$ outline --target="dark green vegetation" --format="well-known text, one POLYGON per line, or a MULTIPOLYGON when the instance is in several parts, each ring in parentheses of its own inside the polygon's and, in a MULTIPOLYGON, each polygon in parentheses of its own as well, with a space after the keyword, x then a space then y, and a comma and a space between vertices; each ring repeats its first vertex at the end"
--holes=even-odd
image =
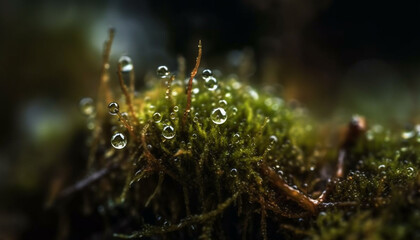
POLYGON ((190 88, 181 73, 174 75, 160 67, 152 88, 134 94, 134 86, 123 82, 131 73, 130 62, 120 61, 119 69, 122 97, 114 97, 108 86, 108 58, 111 41, 108 41, 100 90, 95 116, 92 103, 84 103, 83 111, 94 118, 87 178, 62 192, 60 199, 83 191, 90 205, 102 215, 105 222, 101 229, 106 237, 132 238, 149 237, 156 239, 268 239, 291 238, 336 239, 379 239, 383 238, 406 239, 420 238, 420 205, 418 168, 420 164, 420 129, 416 128, 394 134, 379 126, 360 129, 349 144, 349 132, 334 146, 327 147, 323 136, 300 108, 294 108, 277 96, 259 91, 232 77, 212 76, 209 72, 197 75, 190 88), (344 162, 343 168, 336 164, 340 154, 344 162), (118 102, 110 105, 111 116, 105 112, 109 102, 118 102), (343 174, 336 174, 337 168, 343 170, 343 174))

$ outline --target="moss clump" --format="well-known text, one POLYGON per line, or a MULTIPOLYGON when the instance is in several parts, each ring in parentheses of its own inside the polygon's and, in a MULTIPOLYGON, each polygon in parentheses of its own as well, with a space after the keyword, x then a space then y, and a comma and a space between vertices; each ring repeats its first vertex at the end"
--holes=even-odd
POLYGON ((233 78, 217 77, 217 84, 207 76, 194 78, 200 59, 200 54, 190 79, 186 81, 159 68, 159 78, 154 79, 155 84, 150 88, 135 95, 133 84, 128 87, 124 84, 123 64, 119 64, 119 78, 123 97, 114 97, 108 86, 108 61, 111 39, 106 46, 108 51, 104 58, 104 68, 99 95, 88 168, 90 173, 87 178, 62 193, 61 198, 83 189, 92 206, 97 207, 107 223, 103 233, 122 238, 133 238, 159 236, 170 239, 235 239, 239 237, 249 238, 310 237, 324 239, 394 236, 390 229, 395 229, 395 236, 403 238, 418 236, 419 201, 417 188, 419 184, 418 171, 420 152, 419 133, 414 131, 406 134, 403 138, 394 136, 376 127, 364 132, 360 130, 335 149, 331 150, 319 144, 321 137, 302 109, 289 107, 281 98, 257 90, 233 78), (116 145, 125 147, 121 149, 112 148, 108 140, 119 133, 116 145), (104 113, 105 105, 112 101, 119 103, 111 105, 114 116, 104 113), (344 165, 338 167, 342 173, 334 174, 337 158, 344 161, 344 165), (410 213, 408 218, 401 217, 404 211, 410 213))

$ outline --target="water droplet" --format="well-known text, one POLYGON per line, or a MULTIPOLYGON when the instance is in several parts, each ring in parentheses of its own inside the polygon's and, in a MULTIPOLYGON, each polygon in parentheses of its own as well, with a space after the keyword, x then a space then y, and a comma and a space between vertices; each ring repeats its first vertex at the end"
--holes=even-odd
POLYGON ((174 106, 173 109, 174 112, 178 112, 179 111, 179 107, 178 106, 174 106))
POLYGON ((193 88, 192 90, 192 94, 198 94, 200 90, 198 89, 200 88, 193 88))
POLYGON ((172 126, 168 125, 164 127, 162 131, 162 136, 166 139, 170 139, 174 138, 175 134, 175 130, 172 126))
POLYGON ((235 133, 233 136, 233 142, 237 144, 238 142, 239 144, 240 138, 240 134, 239 133, 235 133))
POLYGON ((227 116, 226 112, 222 107, 221 109, 220 107, 213 110, 210 117, 213 122, 213 123, 218 124, 222 124, 227 120, 227 116))
POLYGON ((208 90, 212 91, 216 90, 218 86, 217 83, 218 83, 216 78, 215 78, 211 76, 206 79, 205 80, 205 85, 208 90))
POLYGON ((158 77, 163 78, 167 77, 169 74, 170 73, 168 68, 165 66, 160 66, 158 67, 156 72, 158 77))
POLYGON ((204 69, 202 72, 202 76, 203 80, 209 79, 208 78, 213 76, 213 74, 211 70, 209 69, 204 69))
POLYGON ((386 166, 382 164, 383 165, 379 165, 378 167, 378 170, 385 169, 386 166))
POLYGON ((414 169, 412 167, 408 167, 407 170, 407 175, 410 177, 414 175, 414 169))
POLYGON ((111 139, 111 145, 116 149, 122 149, 126 146, 127 142, 127 138, 121 133, 117 133, 113 135, 111 139))
POLYGON ((227 105, 227 101, 223 99, 219 100, 219 106, 222 107, 226 107, 227 105))
POLYGON ((155 112, 152 117, 153 117, 153 119, 155 123, 159 123, 162 119, 162 117, 160 113, 159 112, 155 112))
POLYGON ((175 112, 171 112, 170 115, 170 117, 173 121, 176 117, 176 113, 175 112))
POLYGON ((91 116, 88 117, 87 121, 87 125, 86 125, 89 130, 93 130, 95 128, 96 124, 95 117, 91 115, 91 116))
POLYGON ((254 100, 258 100, 259 99, 259 95, 258 94, 253 88, 249 87, 247 89, 248 93, 254 100))
POLYGON ((119 107, 118 103, 114 102, 111 102, 108 106, 109 113, 112 115, 117 115, 119 111, 119 107))
POLYGON ((88 116, 94 114, 95 110, 95 108, 94 104, 93 99, 89 98, 84 98, 80 100, 79 105, 80 111, 81 111, 83 115, 88 116))
POLYGON ((193 133, 192 135, 192 139, 197 139, 197 134, 193 133))
POLYGON ((412 138, 416 135, 415 131, 404 131, 403 133, 402 131, 401 137, 404 139, 408 139, 412 138))
POLYGON ((269 139, 272 145, 273 144, 275 143, 278 142, 278 138, 274 135, 271 135, 269 138, 269 139))
POLYGON ((121 65, 121 71, 124 72, 129 72, 133 70, 133 66, 131 58, 127 56, 121 56, 119 60, 119 64, 121 65))
POLYGON ((232 168, 230 171, 230 176, 232 177, 236 177, 238 174, 238 172, 236 168, 232 168))

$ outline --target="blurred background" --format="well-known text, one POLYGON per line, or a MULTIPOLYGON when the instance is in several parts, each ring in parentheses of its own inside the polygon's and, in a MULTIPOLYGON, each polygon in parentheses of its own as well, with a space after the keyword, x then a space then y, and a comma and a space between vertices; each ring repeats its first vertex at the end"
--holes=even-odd
POLYGON ((138 88, 146 86, 142 79, 159 65, 166 65, 171 69, 176 69, 178 56, 185 56, 188 73, 193 66, 199 38, 203 41, 203 67, 220 70, 224 75, 236 74, 244 81, 277 94, 308 109, 311 116, 322 123, 345 122, 355 113, 366 116, 369 123, 377 123, 392 127, 399 127, 420 122, 420 17, 420 1, 390 2, 385 1, 291 0, 215 0, 175 1, 171 0, 91 1, 37 1, 1 0, 0 5, 0 69, 2 110, 0 148, 0 239, 16 239, 34 237, 55 238, 54 221, 46 219, 55 213, 45 212, 44 207, 52 176, 69 174, 73 170, 81 173, 86 152, 84 135, 80 130, 86 125, 78 110, 78 102, 83 97, 95 97, 99 80, 102 48, 110 26, 116 28, 116 36, 112 50, 112 62, 114 66, 121 55, 128 54, 133 60, 138 88))

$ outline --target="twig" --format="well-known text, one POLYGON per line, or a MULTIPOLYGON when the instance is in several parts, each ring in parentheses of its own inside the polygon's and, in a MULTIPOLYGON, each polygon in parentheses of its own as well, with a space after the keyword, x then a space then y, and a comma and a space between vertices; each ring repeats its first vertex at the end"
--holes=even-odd
POLYGON ((194 68, 191 73, 188 85, 187 96, 187 103, 183 118, 183 124, 185 127, 185 123, 189 113, 191 109, 191 105, 192 89, 192 84, 193 80, 196 75, 200 64, 202 53, 202 47, 201 40, 199 40, 198 49, 198 55, 196 59, 196 63, 194 68))

